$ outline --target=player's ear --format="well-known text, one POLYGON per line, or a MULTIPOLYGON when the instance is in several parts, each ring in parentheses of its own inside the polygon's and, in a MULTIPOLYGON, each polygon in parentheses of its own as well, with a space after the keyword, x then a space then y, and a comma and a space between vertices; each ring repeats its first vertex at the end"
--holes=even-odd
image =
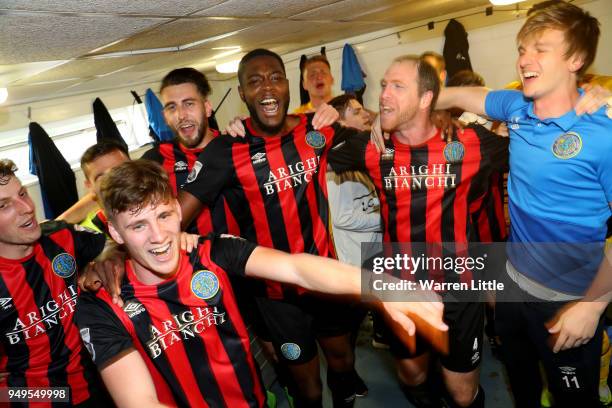
POLYGON ((118 232, 113 224, 113 223, 109 218, 108 223, 108 227, 109 233, 112 239, 117 243, 121 245, 125 243, 121 236, 118 232))
POLYGON ((245 102, 245 99, 243 90, 241 86, 239 84, 238 86, 238 90, 240 97, 243 102, 245 102))
POLYGON ((568 67, 570 71, 570 72, 575 73, 579 71, 582 67, 584 64, 584 56, 578 53, 573 54, 568 60, 568 67))
POLYGON ((431 91, 425 91, 422 96, 421 94, 419 105, 420 109, 425 109, 429 110, 430 105, 431 106, 433 99, 433 92, 431 91))
POLYGON ((180 205, 177 199, 174 199, 174 203, 178 216, 180 222, 182 222, 182 210, 180 205))
POLYGON ((208 99, 204 99, 204 104, 206 112, 206 117, 209 118, 211 117, 213 108, 211 103, 208 99))

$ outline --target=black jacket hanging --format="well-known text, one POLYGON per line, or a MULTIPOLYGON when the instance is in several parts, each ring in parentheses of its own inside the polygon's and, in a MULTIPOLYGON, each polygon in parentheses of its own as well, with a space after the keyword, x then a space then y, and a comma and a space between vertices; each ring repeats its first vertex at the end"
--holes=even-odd
POLYGON ((96 98, 93 103, 93 109, 94 121, 97 132, 96 134, 97 142, 104 140, 110 140, 122 145, 128 152, 128 147, 125 141, 122 137, 116 125, 107 109, 100 98, 96 98))
POLYGON ((451 19, 446 27, 444 31, 445 37, 445 42, 443 50, 443 55, 445 60, 447 73, 447 78, 452 78, 454 74, 462 70, 468 70, 472 71, 472 67, 468 51, 469 51, 468 35, 463 25, 454 19, 451 19))
POLYGON ((76 185, 75 176, 70 166, 47 133, 36 121, 29 124, 29 132, 28 141, 30 148, 30 172, 38 176, 40 188, 42 194, 46 219, 54 219, 65 211, 78 200, 78 195, 76 185))

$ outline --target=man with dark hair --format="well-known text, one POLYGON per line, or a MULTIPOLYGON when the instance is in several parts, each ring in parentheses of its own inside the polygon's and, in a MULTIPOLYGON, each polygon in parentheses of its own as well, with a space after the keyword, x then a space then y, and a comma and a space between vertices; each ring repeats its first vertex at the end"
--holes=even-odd
MULTIPOLYGON (((204 74, 192 68, 179 68, 168 73, 161 81, 160 93, 165 121, 176 137, 173 141, 154 144, 153 148, 146 152, 142 157, 159 163, 168 173, 174 192, 178 195, 178 189, 184 184, 199 155, 207 144, 217 136, 218 132, 208 127, 208 119, 212 112, 212 106, 208 98, 211 90, 209 83, 204 74)), ((187 230, 201 235, 205 235, 213 230, 220 233, 226 231, 224 210, 222 201, 214 208, 204 208, 187 230), (211 211, 215 214, 215 223, 214 227, 211 211)))
POLYGON ((317 55, 306 59, 303 71, 303 87, 308 93, 310 98, 309 102, 297 108, 294 113, 302 113, 315 112, 320 105, 329 102, 333 96, 332 91, 332 87, 334 79, 331 73, 331 69, 328 59, 323 55, 317 55))
MULTIPOLYGON (((174 196, 167 176, 157 164, 144 160, 125 163, 115 169, 105 178, 102 188, 104 207, 109 217, 110 232, 114 239, 126 247, 128 255, 121 293, 126 305, 122 308, 112 303, 110 296, 105 291, 81 296, 77 307, 78 323, 85 343, 117 405, 123 407, 157 406, 163 404, 175 406, 246 407, 265 407, 265 397, 257 369, 250 350, 250 342, 236 302, 228 276, 234 274, 263 279, 272 279, 327 294, 359 295, 361 288, 361 275, 359 269, 328 259, 307 254, 289 254, 259 246, 237 237, 210 234, 189 254, 178 247, 181 216, 180 206, 174 196)), ((428 302, 393 302, 382 305, 390 317, 411 334, 415 327, 406 314, 419 313, 434 326, 443 329, 441 304, 428 302)), ((300 348, 286 347, 289 356, 299 357, 300 348)))
MULTIPOLYGON (((328 208, 325 173, 327 150, 345 134, 353 134, 357 131, 336 126, 315 130, 316 122, 311 115, 287 115, 289 103, 289 88, 282 59, 271 51, 258 49, 245 54, 239 66, 239 92, 251 115, 245 122, 246 138, 235 139, 228 136, 217 137, 203 152, 198 161, 203 167, 195 167, 179 198, 183 212, 183 224, 187 223, 205 205, 212 206, 219 195, 226 200, 228 210, 236 221, 236 225, 230 232, 262 245, 294 253, 305 252, 322 256, 333 256, 328 233, 328 208)), ((257 289, 257 302, 279 358, 288 368, 296 388, 293 394, 299 406, 320 406, 322 388, 319 375, 319 364, 316 340, 320 343, 328 361, 328 380, 336 407, 351 405, 355 395, 356 374, 350 339, 351 322, 346 322, 347 307, 338 303, 319 299, 299 288, 270 283, 257 289)))
POLYGON ((327 103, 339 112, 339 118, 338 120, 341 125, 347 127, 351 127, 361 131, 369 131, 371 126, 369 114, 358 101, 355 95, 349 94, 343 94, 333 98, 327 103))
POLYGON ((530 14, 517 36, 518 53, 517 70, 523 85, 523 91, 493 91, 483 88, 454 88, 445 90, 440 99, 442 108, 455 106, 493 119, 506 121, 509 127, 511 151, 508 190, 511 225, 508 250, 507 279, 513 297, 496 305, 496 329, 501 339, 501 353, 506 366, 517 406, 539 406, 542 384, 537 361, 542 361, 556 407, 599 406, 598 392, 600 355, 602 344, 602 315, 612 296, 609 278, 611 252, 603 247, 612 206, 612 124, 603 107, 591 108, 577 84, 595 58, 600 31, 597 19, 577 6, 564 2, 548 2, 530 14), (578 116, 587 111, 592 114, 578 116))
POLYGON ((100 192, 99 189, 102 177, 115 167, 130 159, 128 152, 126 152, 122 145, 111 141, 102 141, 92 146, 86 150, 81 159, 81 168, 85 177, 85 185, 98 206, 95 210, 90 212, 80 224, 95 231, 106 233, 108 232, 106 218, 102 209, 99 197, 100 192))
POLYGON ((85 180, 84 184, 88 191, 88 194, 82 198, 64 213, 56 219, 63 220, 70 223, 78 223, 94 231, 102 233, 107 233, 106 218, 99 202, 99 186, 102 176, 116 166, 130 159, 129 155, 124 146, 116 142, 107 140, 102 140, 88 148, 83 154, 81 158, 81 167, 85 180))
MULTIPOLYGON (((475 225, 473 219, 479 209, 478 204, 486 194, 488 177, 491 172, 503 168, 507 154, 507 141, 488 132, 477 129, 466 129, 447 143, 440 137, 440 131, 431 120, 432 110, 440 89, 438 74, 433 67, 418 56, 406 55, 395 59, 387 70, 381 83, 380 108, 380 121, 382 130, 392 135, 380 152, 369 140, 369 135, 362 134, 346 139, 345 143, 330 150, 329 159, 334 171, 360 170, 368 174, 373 181, 380 200, 383 229, 383 243, 428 243, 426 256, 434 256, 443 250, 450 256, 461 256, 461 249, 474 239, 475 225), (452 249, 439 249, 440 243, 454 243, 452 249)), ((484 311, 482 304, 463 300, 456 292, 446 291, 442 298, 456 300, 445 304, 445 321, 449 322, 449 354, 440 357, 443 379, 450 397, 451 406, 484 408, 484 390, 479 387, 479 365, 481 360, 484 311)), ((441 406, 440 397, 430 390, 428 382, 429 352, 427 345, 418 336, 416 351, 411 353, 394 334, 389 333, 390 348, 396 359, 401 386, 407 398, 419 408, 441 406)), ((449 270, 428 270, 424 268, 414 273, 418 277, 434 278, 439 275, 447 282, 472 279, 449 270)))
MULTIPOLYGON (((79 407, 108 407, 111 402, 101 383, 90 358, 84 350, 74 318, 74 314, 77 297, 77 272, 95 258, 104 248, 105 240, 104 235, 91 233, 60 221, 47 222, 39 225, 36 219, 35 207, 26 189, 15 176, 16 167, 11 160, 0 160, 0 297, 2 305, 0 309, 0 321, 1 331, 0 372, 8 374, 0 380, 0 387, 32 387, 45 388, 52 387, 57 400, 79 407), (61 391, 54 387, 64 387, 61 391)), ((43 398, 42 402, 51 402, 51 398, 43 398)))

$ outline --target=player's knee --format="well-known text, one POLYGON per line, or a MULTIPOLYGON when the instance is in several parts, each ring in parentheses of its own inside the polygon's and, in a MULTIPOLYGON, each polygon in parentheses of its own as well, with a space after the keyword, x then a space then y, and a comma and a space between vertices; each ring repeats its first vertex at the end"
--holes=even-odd
POLYGON ((466 384, 464 386, 452 388, 448 388, 448 392, 454 403, 459 407, 464 408, 471 407, 473 403, 477 396, 478 390, 478 384, 473 386, 466 384))
POLYGON ((404 367, 399 366, 397 372, 398 370, 398 376, 401 383, 410 386, 416 386, 424 383, 427 379, 427 371, 417 371, 408 369, 404 367))
POLYGON ((296 402, 296 407, 321 407, 322 401, 322 387, 320 382, 316 383, 307 381, 296 385, 297 389, 294 395, 296 402))

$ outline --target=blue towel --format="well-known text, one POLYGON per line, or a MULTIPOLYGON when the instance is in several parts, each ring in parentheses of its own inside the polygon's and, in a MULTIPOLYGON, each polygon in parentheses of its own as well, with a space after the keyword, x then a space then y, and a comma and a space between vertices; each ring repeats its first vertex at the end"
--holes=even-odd
POLYGON ((346 92, 355 92, 365 87, 364 76, 354 51, 350 44, 346 43, 343 49, 342 74, 342 78, 341 89, 346 92))
POLYGON ((153 91, 149 87, 145 94, 145 105, 147 112, 149 124, 150 127, 156 136, 158 141, 167 141, 172 140, 174 136, 171 130, 165 122, 163 115, 163 108, 161 103, 153 91))

